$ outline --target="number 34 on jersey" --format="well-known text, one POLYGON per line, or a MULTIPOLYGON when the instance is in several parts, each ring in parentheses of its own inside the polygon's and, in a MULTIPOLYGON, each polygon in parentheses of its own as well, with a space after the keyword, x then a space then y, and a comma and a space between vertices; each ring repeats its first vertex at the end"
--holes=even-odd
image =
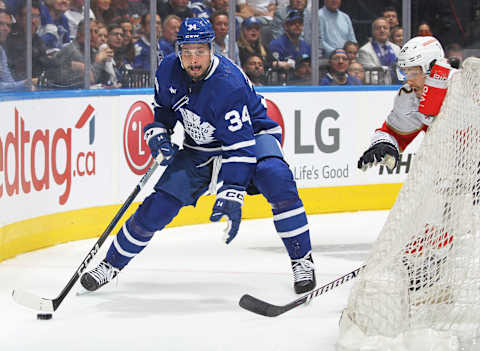
POLYGON ((250 115, 248 109, 246 105, 244 105, 242 109, 241 115, 240 117, 240 113, 236 110, 232 110, 226 113, 225 116, 225 120, 229 121, 231 123, 228 127, 228 129, 232 132, 238 131, 242 128, 244 123, 249 123, 251 126, 251 122, 250 115))

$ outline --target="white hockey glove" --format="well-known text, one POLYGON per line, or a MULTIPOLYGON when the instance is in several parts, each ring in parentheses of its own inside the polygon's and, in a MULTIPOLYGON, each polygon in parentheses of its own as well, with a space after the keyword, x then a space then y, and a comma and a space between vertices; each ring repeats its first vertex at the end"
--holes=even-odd
POLYGON ((219 221, 224 216, 226 216, 228 220, 228 224, 225 230, 225 243, 228 244, 232 241, 237 234, 240 226, 243 202, 246 191, 243 187, 232 185, 225 185, 220 188, 216 198, 216 201, 213 207, 211 216, 210 217, 210 221, 215 222, 219 221))
POLYGON ((167 130, 163 124, 159 122, 154 122, 145 126, 144 131, 144 138, 148 146, 149 146, 152 157, 154 158, 156 162, 163 166, 170 164, 179 148, 177 144, 172 144, 170 140, 170 136, 167 130))
POLYGON ((360 158, 358 162, 358 168, 364 171, 368 168, 378 164, 383 164, 390 170, 394 169, 398 163, 399 155, 397 148, 393 144, 386 142, 379 142, 379 143, 372 145, 360 158))

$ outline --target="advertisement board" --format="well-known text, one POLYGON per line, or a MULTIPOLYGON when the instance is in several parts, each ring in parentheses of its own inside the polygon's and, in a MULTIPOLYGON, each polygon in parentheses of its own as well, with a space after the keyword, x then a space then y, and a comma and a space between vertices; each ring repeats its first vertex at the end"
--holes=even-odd
POLYGON ((13 101, 1 103, 2 116, 0 134, 0 202, 2 210, 1 223, 2 225, 33 217, 59 212, 111 203, 114 199, 111 187, 113 155, 112 132, 112 112, 108 102, 109 97, 97 98, 56 99, 54 103, 48 100, 39 100, 13 101), (96 195, 101 191, 101 196, 96 195))
MULTIPOLYGON (((0 207, 2 211, 0 222, 0 259, 44 245, 44 237, 50 238, 49 244, 91 236, 100 231, 131 192, 152 161, 148 148, 143 138, 143 127, 153 120, 152 95, 147 89, 135 93, 129 92, 94 96, 90 94, 34 99, 0 101, 0 207), (25 237, 32 237, 31 246, 25 247, 25 237), (10 249, 2 253, 8 242, 10 249)), ((417 140, 403 153, 399 167, 391 172, 380 166, 363 173, 356 168, 357 160, 368 147, 374 130, 382 125, 392 106, 396 90, 361 90, 329 91, 321 90, 292 91, 281 90, 261 92, 267 102, 269 116, 280 123, 284 131, 283 151, 295 178, 308 213, 387 208, 392 205, 401 184, 404 180, 421 139, 417 140)), ((194 210, 190 207, 183 209, 179 216, 181 225, 207 221, 213 198, 207 198, 194 210)), ((243 218, 255 218, 271 215, 268 204, 261 196, 247 197, 243 218)), ((159 169, 136 199, 136 204, 150 193, 163 168, 159 169)), ((182 144, 183 130, 178 123, 173 138, 174 143, 182 144)))
MULTIPOLYGON (((11 101, 1 103, 2 115, 0 137, 0 204, 9 209, 2 219, 2 224, 56 212, 122 202, 152 162, 142 131, 144 126, 153 120, 152 95, 134 95, 11 101), (25 209, 25 202, 33 204, 25 209)), ((368 184, 401 183, 408 172, 412 158, 420 141, 415 141, 402 156, 400 166, 393 173, 381 166, 363 173, 357 169, 356 164, 359 157, 368 146, 370 138, 375 128, 379 127, 391 109, 395 91, 306 92, 300 93, 284 92, 263 94, 269 103, 269 115, 281 123, 284 130, 283 150, 300 189, 368 184)), ((174 141, 182 143, 182 130, 180 126, 174 135, 174 141)), ((160 175, 161 170, 149 184, 153 185, 160 175)), ((147 188, 140 196, 139 200, 150 192, 147 188)))

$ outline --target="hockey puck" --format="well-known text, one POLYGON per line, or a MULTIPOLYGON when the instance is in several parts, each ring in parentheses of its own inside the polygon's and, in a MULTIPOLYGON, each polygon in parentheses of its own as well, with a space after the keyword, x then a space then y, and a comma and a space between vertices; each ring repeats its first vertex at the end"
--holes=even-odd
POLYGON ((53 315, 49 313, 45 313, 47 314, 37 314, 37 319, 40 320, 48 320, 52 319, 52 317, 53 315))

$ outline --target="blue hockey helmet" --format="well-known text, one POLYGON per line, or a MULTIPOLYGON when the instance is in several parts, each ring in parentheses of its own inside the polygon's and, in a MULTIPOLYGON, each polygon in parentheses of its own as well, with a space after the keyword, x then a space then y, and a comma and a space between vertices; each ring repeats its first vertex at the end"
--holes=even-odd
POLYGON ((181 24, 179 30, 177 34, 177 43, 180 47, 185 44, 189 44, 212 43, 215 38, 215 33, 209 20, 205 18, 185 18, 181 24))
POLYGON ((214 54, 214 47, 213 42, 215 38, 215 33, 211 24, 209 20, 205 18, 190 18, 186 17, 183 21, 180 26, 177 36, 176 48, 177 54, 180 58, 181 63, 183 68, 183 63, 181 59, 181 51, 182 45, 187 44, 209 44, 210 50, 210 59, 213 60, 214 54))

